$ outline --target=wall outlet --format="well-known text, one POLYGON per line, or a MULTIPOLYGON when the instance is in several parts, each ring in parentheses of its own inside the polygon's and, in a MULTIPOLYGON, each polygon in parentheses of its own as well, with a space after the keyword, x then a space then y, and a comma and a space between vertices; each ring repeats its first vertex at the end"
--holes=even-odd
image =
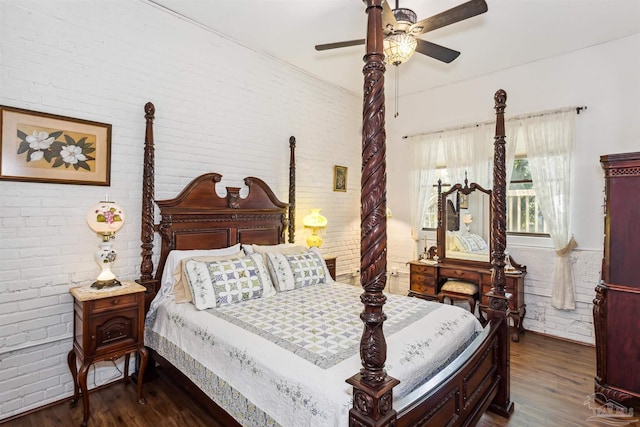
POLYGON ((398 269, 396 268, 392 268, 390 271, 391 276, 398 276, 398 269))
POLYGON ((352 274, 353 277, 356 277, 360 275, 360 270, 358 269, 353 269, 352 274))

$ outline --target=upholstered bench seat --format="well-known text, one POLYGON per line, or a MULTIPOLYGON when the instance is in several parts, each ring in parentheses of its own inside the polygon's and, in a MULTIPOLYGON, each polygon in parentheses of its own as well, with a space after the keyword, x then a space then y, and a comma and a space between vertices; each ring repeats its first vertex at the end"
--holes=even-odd
POLYGON ((447 280, 442 286, 438 295, 438 302, 443 303, 445 298, 448 298, 452 305, 454 300, 465 300, 469 302, 471 313, 475 313, 476 300, 479 300, 479 289, 477 284, 470 282, 455 280, 447 280))

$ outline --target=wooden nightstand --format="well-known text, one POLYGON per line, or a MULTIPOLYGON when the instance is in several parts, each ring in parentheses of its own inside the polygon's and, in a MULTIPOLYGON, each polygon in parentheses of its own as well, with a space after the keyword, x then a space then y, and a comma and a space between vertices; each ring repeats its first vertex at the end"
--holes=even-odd
POLYGON ((330 274, 333 279, 336 280, 336 256, 324 256, 324 259, 330 274))
POLYGON ((148 357, 148 351, 143 344, 144 312, 144 292, 146 288, 134 282, 123 280, 124 287, 112 288, 105 291, 96 292, 88 286, 72 288, 70 292, 74 298, 74 339, 73 348, 68 355, 68 364, 74 380, 74 396, 71 403, 73 407, 78 402, 80 390, 83 400, 84 416, 82 426, 86 427, 89 416, 89 397, 87 387, 87 376, 90 365, 98 361, 113 360, 125 356, 124 377, 125 386, 129 381, 128 372, 130 353, 137 352, 140 357, 139 379, 137 386, 138 403, 144 404, 145 400, 142 395, 142 380, 148 357), (80 369, 77 371, 76 358, 80 363, 80 369))

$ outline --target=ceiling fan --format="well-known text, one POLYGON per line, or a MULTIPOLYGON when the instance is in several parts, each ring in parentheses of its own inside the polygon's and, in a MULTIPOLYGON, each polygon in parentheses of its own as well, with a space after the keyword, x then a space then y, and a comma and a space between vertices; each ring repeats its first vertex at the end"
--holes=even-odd
MULTIPOLYGON (((383 18, 385 54, 388 62, 394 65, 398 65, 408 60, 415 51, 446 63, 450 63, 459 56, 460 52, 417 38, 419 35, 450 25, 486 12, 488 8, 485 0, 472 0, 450 9, 417 22, 417 16, 415 12, 407 8, 399 8, 399 0, 395 0, 395 9, 391 10, 387 2, 383 0, 383 18)), ((314 48, 319 51, 365 44, 365 39, 317 45, 314 48)))

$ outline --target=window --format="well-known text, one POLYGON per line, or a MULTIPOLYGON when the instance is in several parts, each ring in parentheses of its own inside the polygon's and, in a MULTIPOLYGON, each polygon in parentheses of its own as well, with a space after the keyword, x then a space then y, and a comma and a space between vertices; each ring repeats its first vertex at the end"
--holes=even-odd
POLYGON ((521 234, 548 234, 547 227, 536 199, 528 161, 525 156, 514 160, 514 165, 510 182, 507 191, 507 232, 521 234))

